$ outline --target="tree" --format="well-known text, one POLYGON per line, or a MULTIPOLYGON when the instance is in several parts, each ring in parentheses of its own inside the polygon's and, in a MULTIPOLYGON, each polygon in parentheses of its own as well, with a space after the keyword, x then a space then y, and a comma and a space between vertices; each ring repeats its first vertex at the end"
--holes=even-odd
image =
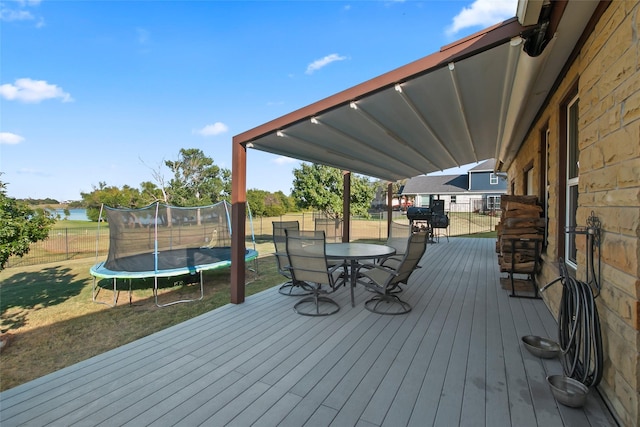
POLYGON ((228 200, 231 192, 231 171, 227 169, 218 167, 211 158, 205 156, 201 149, 180 149, 179 159, 175 161, 165 161, 165 165, 173 172, 174 176, 169 183, 168 194, 169 203, 180 206, 196 206, 212 204, 224 200, 228 200))
MULTIPOLYGON (((343 173, 338 169, 323 165, 303 163, 300 169, 294 169, 294 178, 292 195, 298 207, 305 209, 315 209, 324 213, 331 218, 343 218, 343 173)), ((368 216, 368 212, 373 196, 373 188, 365 177, 351 176, 351 195, 350 202, 352 214, 368 216)))
POLYGON ((149 181, 145 181, 140 184, 140 192, 141 198, 145 206, 159 201, 166 202, 167 197, 164 188, 159 187, 154 183, 149 181))
POLYGON ((105 205, 116 208, 136 208, 148 205, 149 201, 143 198, 139 190, 126 185, 121 189, 116 186, 107 186, 105 182, 100 182, 97 188, 94 185, 92 193, 80 193, 87 211, 87 216, 89 220, 97 222, 99 220, 101 205, 105 205))
POLYGON ((4 269, 5 264, 11 256, 22 256, 28 253, 30 248, 31 243, 46 239, 48 236, 51 226, 55 223, 55 219, 51 216, 49 212, 43 209, 32 209, 25 203, 6 196, 6 184, 0 181, 0 270, 4 269))
POLYGON ((280 204, 284 207, 285 212, 289 212, 296 211, 298 210, 296 206, 295 201, 291 196, 288 196, 281 191, 274 192, 274 196, 278 199, 280 204))
MULTIPOLYGON (((169 202, 169 197, 167 191, 167 183, 162 168, 162 163, 155 168, 152 168, 148 166, 151 171, 152 176, 157 185, 151 182, 146 181, 141 184, 141 189, 143 194, 153 198, 151 202, 158 201, 162 201, 167 205, 169 202)), ((141 158, 141 162, 146 165, 141 158)))
POLYGON ((251 212, 253 216, 260 216, 273 217, 282 215, 291 210, 291 202, 289 198, 280 191, 273 193, 264 190, 252 189, 247 190, 247 199, 251 212))

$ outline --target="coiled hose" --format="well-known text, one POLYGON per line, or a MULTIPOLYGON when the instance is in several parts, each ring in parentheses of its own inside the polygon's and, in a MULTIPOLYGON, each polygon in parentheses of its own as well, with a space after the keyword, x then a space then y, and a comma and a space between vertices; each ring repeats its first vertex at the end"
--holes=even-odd
POLYGON ((603 370, 603 353, 600 323, 594 294, 591 286, 585 282, 579 281, 569 276, 564 261, 560 259, 560 277, 547 285, 542 290, 559 281, 563 284, 563 288, 558 319, 558 337, 561 350, 560 358, 565 375, 581 382, 589 387, 598 385, 602 378, 603 370))

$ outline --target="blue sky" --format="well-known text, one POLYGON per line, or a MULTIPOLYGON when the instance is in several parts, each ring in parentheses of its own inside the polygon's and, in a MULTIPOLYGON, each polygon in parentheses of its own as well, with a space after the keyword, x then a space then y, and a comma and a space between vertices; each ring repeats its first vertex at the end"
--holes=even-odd
MULTIPOLYGON (((167 181, 172 175, 163 166, 165 160, 177 160, 180 148, 199 148, 219 166, 231 169, 231 138, 237 134, 432 53, 444 45, 516 14, 516 0, 418 1, 94 1, 0 0, 0 181, 7 183, 7 195, 18 198, 54 198, 60 200, 80 200, 80 192, 89 192, 102 181, 109 185, 138 187, 142 181, 153 181, 153 170, 162 170, 167 181)), ((290 193, 296 161, 249 149, 247 187, 290 193)))

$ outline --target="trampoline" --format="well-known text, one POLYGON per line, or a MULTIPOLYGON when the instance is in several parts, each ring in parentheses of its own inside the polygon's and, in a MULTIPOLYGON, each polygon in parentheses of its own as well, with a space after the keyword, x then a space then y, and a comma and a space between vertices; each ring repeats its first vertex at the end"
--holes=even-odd
MULTIPOLYGON (((113 306, 117 304, 118 292, 117 283, 119 279, 129 281, 129 300, 131 304, 131 280, 154 278, 153 291, 155 304, 160 307, 185 302, 201 300, 204 296, 202 272, 229 267, 231 263, 231 247, 230 206, 228 202, 224 201, 214 205, 184 208, 157 203, 141 209, 117 209, 102 205, 99 224, 105 221, 109 224, 109 251, 106 261, 100 262, 90 268, 90 273, 93 277, 92 298, 94 302, 113 306), (158 278, 161 278, 200 274, 200 296, 192 299, 182 299, 162 304, 158 303, 158 278), (101 289, 97 279, 111 279, 113 286, 113 303, 96 300, 101 289)), ((245 262, 257 259, 258 253, 255 249, 255 243, 250 214, 251 238, 254 248, 245 250, 245 262)), ((100 247, 99 236, 96 243, 96 257, 100 247)))

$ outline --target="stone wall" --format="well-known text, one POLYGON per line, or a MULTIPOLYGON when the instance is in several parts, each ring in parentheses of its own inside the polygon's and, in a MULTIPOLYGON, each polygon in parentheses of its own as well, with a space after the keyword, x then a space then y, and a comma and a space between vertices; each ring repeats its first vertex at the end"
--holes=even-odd
MULTIPOLYGON (((592 211, 602 223, 601 264, 602 292, 597 301, 602 327, 605 360, 604 375, 600 388, 623 425, 640 425, 640 191, 640 1, 613 1, 603 14, 535 125, 508 171, 517 194, 522 194, 525 168, 533 162, 535 176, 543 173, 541 161, 541 133, 547 126, 550 131, 547 171, 549 183, 548 244, 543 255, 544 266, 537 280, 541 285, 558 277, 557 263, 559 226, 559 171, 561 119, 560 105, 577 83, 579 102, 579 202, 576 224, 584 226, 592 211)), ((584 280, 586 276, 586 239, 578 236, 577 277, 584 280)), ((561 294, 561 286, 554 286, 545 292, 544 298, 553 313, 557 313, 561 294)), ((537 179, 533 186, 537 194, 544 194, 537 179)))

